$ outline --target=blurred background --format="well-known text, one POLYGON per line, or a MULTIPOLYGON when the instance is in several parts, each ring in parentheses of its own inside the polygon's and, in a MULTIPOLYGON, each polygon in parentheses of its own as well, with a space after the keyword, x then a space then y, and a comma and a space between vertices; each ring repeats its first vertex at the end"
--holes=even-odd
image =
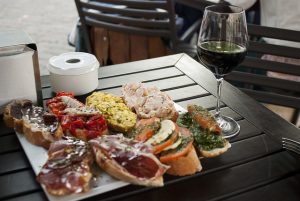
POLYGON ((0 19, 1 29, 13 29, 20 28, 27 32, 37 44, 39 56, 41 75, 45 75, 49 74, 46 68, 47 63, 50 57, 66 52, 73 51, 75 48, 68 45, 67 37, 77 20, 78 16, 74 0, 16 0, 12 1, 4 0, 0 0, 0 19))

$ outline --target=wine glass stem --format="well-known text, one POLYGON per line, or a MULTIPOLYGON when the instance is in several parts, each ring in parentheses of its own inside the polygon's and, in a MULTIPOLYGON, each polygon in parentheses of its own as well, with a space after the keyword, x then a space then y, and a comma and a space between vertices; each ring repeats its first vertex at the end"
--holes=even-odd
POLYGON ((221 99, 220 101, 221 97, 221 91, 223 80, 222 76, 221 78, 217 78, 217 101, 216 110, 215 117, 217 120, 220 116, 220 105, 221 99))

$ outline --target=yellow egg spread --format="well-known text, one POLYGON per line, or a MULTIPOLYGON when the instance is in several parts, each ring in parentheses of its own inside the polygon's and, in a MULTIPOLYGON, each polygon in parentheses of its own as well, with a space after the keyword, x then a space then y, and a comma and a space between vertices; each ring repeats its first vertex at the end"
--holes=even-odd
POLYGON ((108 93, 100 92, 94 92, 93 94, 87 97, 86 102, 87 106, 92 106, 99 110, 105 117, 108 123, 109 127, 115 131, 123 132, 127 132, 133 128, 135 126, 137 118, 136 114, 131 111, 125 104, 122 98, 108 93))

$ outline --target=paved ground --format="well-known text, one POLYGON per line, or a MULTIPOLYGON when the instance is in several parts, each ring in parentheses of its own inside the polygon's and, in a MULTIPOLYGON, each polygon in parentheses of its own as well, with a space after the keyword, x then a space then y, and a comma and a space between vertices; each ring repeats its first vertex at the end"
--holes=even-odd
POLYGON ((39 58, 41 73, 43 75, 48 74, 46 67, 49 58, 64 52, 74 51, 74 48, 68 45, 67 40, 67 36, 75 22, 78 16, 74 0, 15 0, 11 1, 5 0, 0 0, 0 25, 1 29, 23 29, 36 41, 39 53, 39 58))

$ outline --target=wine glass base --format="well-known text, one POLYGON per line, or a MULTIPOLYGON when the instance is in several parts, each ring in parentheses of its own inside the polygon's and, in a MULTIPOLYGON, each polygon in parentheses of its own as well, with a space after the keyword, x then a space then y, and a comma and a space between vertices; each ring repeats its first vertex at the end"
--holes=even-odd
POLYGON ((239 134, 240 129, 240 125, 233 119, 229 117, 225 116, 218 116, 220 117, 216 118, 217 121, 222 130, 222 135, 223 133, 224 138, 230 138, 235 136, 239 134))

